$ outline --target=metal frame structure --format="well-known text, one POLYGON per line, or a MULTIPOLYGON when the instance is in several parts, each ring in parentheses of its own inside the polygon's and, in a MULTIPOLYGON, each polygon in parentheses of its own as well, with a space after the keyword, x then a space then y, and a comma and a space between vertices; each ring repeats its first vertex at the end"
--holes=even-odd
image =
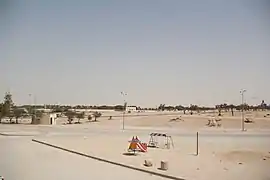
POLYGON ((150 135, 150 139, 148 145, 148 147, 159 147, 158 138, 159 137, 164 137, 165 139, 165 147, 169 149, 170 148, 170 144, 172 144, 172 147, 174 147, 174 145, 172 137, 164 133, 151 133, 150 135))

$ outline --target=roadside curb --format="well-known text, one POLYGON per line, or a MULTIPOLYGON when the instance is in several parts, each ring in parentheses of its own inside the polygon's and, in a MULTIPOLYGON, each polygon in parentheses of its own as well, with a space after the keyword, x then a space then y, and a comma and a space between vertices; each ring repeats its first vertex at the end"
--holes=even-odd
POLYGON ((35 136, 38 134, 16 134, 4 133, 0 133, 1 136, 9 136, 7 137, 13 136, 11 137, 20 136, 35 136))

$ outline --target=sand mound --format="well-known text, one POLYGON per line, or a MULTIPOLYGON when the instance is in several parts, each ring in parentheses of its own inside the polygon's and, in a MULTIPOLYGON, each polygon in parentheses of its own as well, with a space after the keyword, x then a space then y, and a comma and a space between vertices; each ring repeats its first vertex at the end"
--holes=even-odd
POLYGON ((181 119, 181 115, 180 117, 170 119, 169 122, 178 122, 183 121, 185 120, 181 119))
POLYGON ((231 151, 224 153, 221 154, 221 158, 224 160, 236 162, 243 162, 258 161, 262 160, 264 156, 265 155, 261 152, 245 150, 233 150, 235 151, 231 151))

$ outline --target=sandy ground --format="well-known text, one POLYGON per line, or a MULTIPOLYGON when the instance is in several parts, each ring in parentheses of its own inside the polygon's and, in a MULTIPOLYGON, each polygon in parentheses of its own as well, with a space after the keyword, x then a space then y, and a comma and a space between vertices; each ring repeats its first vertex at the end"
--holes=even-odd
MULTIPOLYGON (((180 111, 178 112, 137 112, 127 113, 125 116, 125 126, 138 127, 152 127, 159 128, 182 129, 180 130, 187 129, 197 131, 203 129, 210 129, 206 125, 209 119, 213 116, 217 117, 217 112, 210 111, 208 112, 195 113, 192 115, 188 114, 184 114, 180 111), (183 121, 173 121, 174 118, 179 118, 183 121)), ((254 112, 250 111, 251 112, 244 112, 244 117, 253 120, 253 123, 245 123, 245 128, 247 129, 266 130, 270 129, 270 111, 258 111, 254 112)), ((98 124, 102 126, 118 128, 122 126, 123 117, 121 112, 107 111, 103 111, 102 117, 98 118, 99 123, 98 124), (108 120, 110 115, 112 116, 112 120, 108 120)), ((241 129, 241 112, 235 111, 233 117, 230 112, 222 112, 221 121, 221 126, 219 129, 223 130, 230 129, 241 129)), ((57 119, 57 124, 60 125, 67 123, 67 117, 61 117, 57 119)), ((31 119, 20 119, 19 122, 25 124, 29 124, 31 119)), ((79 121, 85 124, 90 122, 86 118, 79 121)), ((2 122, 6 123, 9 121, 5 118, 2 122)), ((95 126, 95 122, 90 126, 95 126)), ((74 122, 78 121, 75 117, 74 122)), ((211 130, 216 129, 212 127, 211 130)))
POLYGON ((0 151, 0 174, 5 177, 5 180, 16 180, 20 179, 25 180, 57 180, 61 179, 66 180, 71 180, 78 179, 82 180, 91 179, 101 179, 105 180, 118 179, 127 179, 136 180, 136 178, 154 180, 160 180, 161 178, 137 172, 103 163, 75 155, 62 152, 62 151, 39 145, 32 142, 30 138, 4 137, 0 137, 0 142, 1 146, 0 151))
MULTIPOLYGON (((127 152, 128 142, 132 137, 131 133, 126 133, 116 134, 110 137, 107 135, 92 136, 76 137, 55 137, 39 138, 41 140, 70 149, 114 161, 150 170, 188 179, 210 179, 217 176, 221 179, 240 179, 242 175, 245 175, 245 179, 259 179, 270 178, 269 168, 270 168, 270 148, 269 136, 253 137, 240 137, 231 136, 218 137, 210 136, 201 137, 199 147, 200 149, 199 156, 194 156, 196 149, 196 138, 191 136, 189 137, 174 136, 173 138, 175 147, 170 149, 159 148, 157 149, 149 149, 147 153, 140 153, 136 156, 127 156, 122 153, 127 152), (169 161, 169 170, 165 172, 158 170, 161 160, 169 161), (153 162, 154 166, 149 168, 143 166, 144 160, 149 160, 153 162)), ((148 142, 149 136, 143 133, 136 133, 143 142, 148 142)), ((160 144, 163 145, 163 141, 160 137, 160 144)))
MULTIPOLYGON (((185 115, 177 113, 169 116, 158 116, 153 113, 149 116, 133 117, 125 117, 125 131, 121 130, 122 126, 122 117, 116 117, 109 121, 107 117, 99 118, 99 122, 87 122, 87 120, 81 120, 83 124, 63 125, 67 118, 58 118, 58 125, 50 126, 45 126, 4 124, 0 125, 0 147, 0 175, 5 176, 7 180, 24 179, 30 180, 41 179, 128 179, 162 179, 162 178, 116 166, 100 162, 32 142, 31 139, 33 138, 73 150, 95 156, 140 168, 183 178, 190 180, 241 179, 247 179, 270 180, 270 117, 263 117, 267 112, 258 112, 251 115, 255 123, 245 124, 247 132, 240 132, 241 122, 241 117, 239 112, 232 118, 229 112, 222 116, 222 127, 206 127, 207 120, 211 114, 205 114, 185 115), (133 136, 138 136, 142 142, 149 142, 149 133, 157 131, 167 133, 173 136, 174 148, 166 149, 162 148, 148 149, 148 153, 140 153, 136 156, 129 156, 122 154, 127 152, 128 142, 133 136), (160 171, 158 169, 162 160, 168 161, 169 167, 168 171, 160 171), (196 132, 199 131, 199 156, 195 156, 196 148, 196 132), (143 167, 144 160, 149 160, 153 162, 153 167, 143 167), (172 118, 181 117, 185 121, 170 121, 172 118)), ((161 148, 164 143, 164 139, 158 138, 161 148)))

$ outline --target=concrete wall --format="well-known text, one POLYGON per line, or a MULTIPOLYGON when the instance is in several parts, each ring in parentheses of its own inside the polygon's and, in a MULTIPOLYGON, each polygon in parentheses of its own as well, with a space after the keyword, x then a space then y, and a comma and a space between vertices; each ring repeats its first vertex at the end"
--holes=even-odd
POLYGON ((44 114, 42 118, 40 119, 39 124, 46 125, 50 125, 51 124, 50 121, 50 114, 44 114))
POLYGON ((42 118, 38 119, 38 118, 34 120, 32 120, 32 124, 36 124, 49 125, 54 125, 56 124, 57 114, 51 114, 47 113, 49 114, 43 114, 42 118))

